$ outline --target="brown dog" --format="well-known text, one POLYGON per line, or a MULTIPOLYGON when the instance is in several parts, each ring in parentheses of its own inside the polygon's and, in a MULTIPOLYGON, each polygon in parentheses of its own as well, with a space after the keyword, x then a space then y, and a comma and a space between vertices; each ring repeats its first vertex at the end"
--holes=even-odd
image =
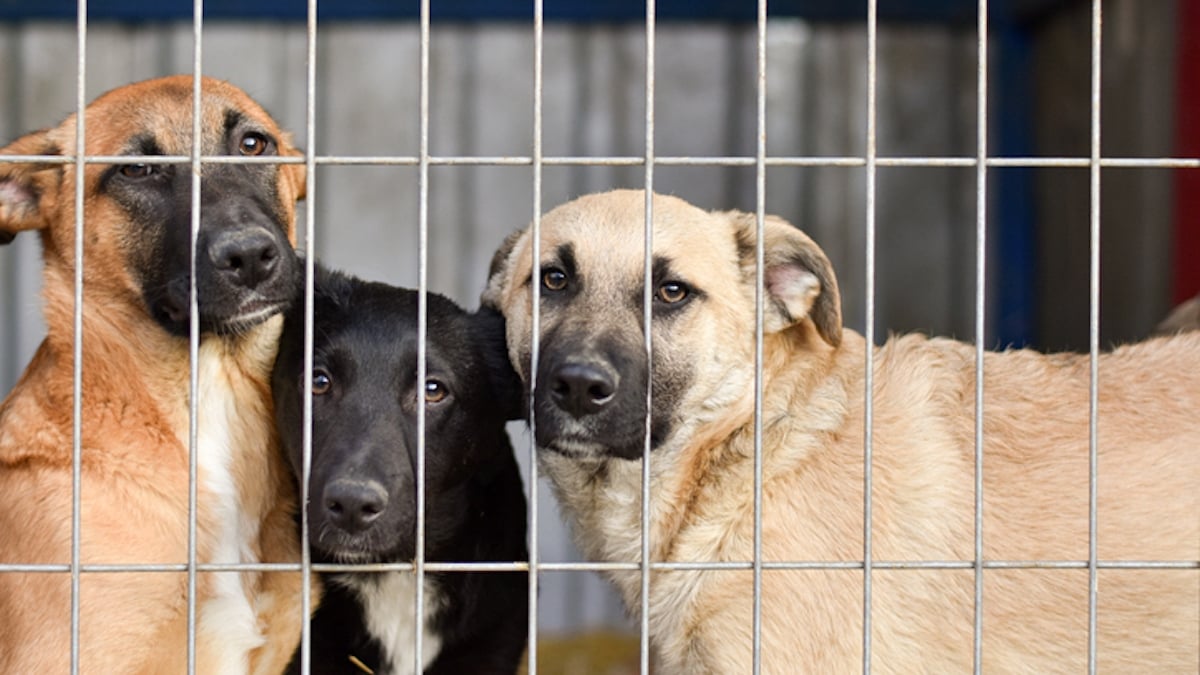
MULTIPOLYGON (((656 196, 653 203, 652 364, 643 349, 644 192, 620 191, 580 198, 545 215, 536 267, 530 230, 515 233, 497 253, 483 301, 505 313, 512 365, 530 382, 531 284, 541 284, 540 351, 533 402, 539 458, 586 557, 603 561, 640 561, 641 483, 647 385, 652 388, 650 541, 652 561, 750 561, 753 553, 753 439, 756 220, 752 214, 703 211, 673 197, 656 196)), ((1098 667, 1109 672, 1196 672, 1200 655, 1200 415, 1200 333, 1119 348, 1100 361, 1098 554, 1101 561, 1178 560, 1180 569, 1103 569, 1098 572, 1098 667)), ((805 235, 779 219, 765 221, 763 412, 763 555, 766 562, 852 562, 864 557, 864 339, 842 327, 837 282, 825 254, 805 235)), ((894 338, 874 352, 872 560, 882 561, 971 561, 974 557, 974 347, 949 340, 912 336, 894 338)), ((1088 559, 1088 358, 1012 351, 985 358, 983 556, 990 561, 1082 561, 1088 559)), ((988 568, 983 573, 983 668, 995 672, 1079 672, 1088 658, 1088 570, 1026 568, 988 568)), ((974 570, 892 568, 872 572, 872 664, 882 672, 965 672, 973 665, 974 570)), ((763 571, 762 661, 764 673, 851 673, 862 667, 863 570, 845 569, 763 571)), ((650 581, 650 632, 659 663, 667 673, 747 673, 752 661, 753 576, 750 570, 655 570, 650 581)), ((635 571, 610 573, 631 612, 640 607, 640 576, 635 571)))
MULTIPOLYGON (((127 165, 87 164, 84 179, 81 548, 82 564, 179 564, 188 561, 189 427, 189 314, 191 203, 191 165, 139 164, 141 155, 189 155, 192 141, 192 77, 178 76, 121 87, 98 98, 86 110, 86 154, 131 156, 127 165)), ((202 563, 295 562, 299 557, 290 474, 281 457, 272 423, 269 378, 282 318, 276 315, 294 299, 301 272, 294 253, 295 203, 305 192, 304 166, 293 164, 208 164, 203 167, 200 228, 195 267, 201 338, 199 350, 197 560, 202 563)), ((0 237, 6 244, 19 231, 39 229, 44 253, 44 296, 48 335, 0 411, 0 564, 65 564, 71 561, 72 509, 73 298, 76 176, 73 164, 2 163, 0 167, 0 237)), ((80 666, 87 673, 183 673, 186 658, 187 578, 185 572, 83 572, 80 579, 80 666)), ((280 672, 299 640, 301 580, 298 573, 200 572, 196 582, 196 658, 200 673, 280 672)), ((64 573, 0 572, 0 673, 64 673, 70 653, 70 576, 64 573)), ((298 155, 287 137, 261 107, 233 85, 205 78, 202 93, 202 152, 207 155, 298 155)), ((5 154, 73 155, 77 122, 72 116, 58 127, 25 135, 1 151, 5 154)))

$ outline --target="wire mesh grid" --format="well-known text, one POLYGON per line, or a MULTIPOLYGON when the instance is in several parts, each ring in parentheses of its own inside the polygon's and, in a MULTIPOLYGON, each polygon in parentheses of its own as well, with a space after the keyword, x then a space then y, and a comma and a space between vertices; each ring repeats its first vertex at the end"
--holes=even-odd
MULTIPOLYGON (((1200 158, 1101 156, 1100 67, 1102 0, 1091 1, 1091 46, 1090 153, 1089 157, 992 157, 988 148, 988 1, 978 0, 975 156, 879 156, 876 141, 878 0, 867 0, 867 89, 866 150, 863 156, 767 156, 767 1, 758 0, 756 48, 756 151, 754 156, 658 156, 655 151, 655 1, 646 0, 645 148, 642 156, 547 156, 543 154, 543 2, 534 0, 534 54, 533 145, 529 156, 434 156, 429 149, 429 82, 430 0, 420 1, 420 143, 417 155, 362 156, 324 155, 317 152, 317 0, 307 1, 305 155, 301 158, 238 158, 202 155, 200 144, 200 80, 203 58, 204 2, 195 0, 193 14, 193 142, 191 155, 141 158, 146 163, 190 163, 192 170, 192 240, 194 248, 200 225, 200 178, 202 165, 220 163, 302 163, 307 167, 305 312, 304 321, 305 369, 312 369, 314 228, 322 227, 315 216, 316 167, 333 165, 414 166, 418 168, 418 383, 425 379, 427 269, 430 166, 527 166, 532 168, 531 227, 534 249, 539 251, 543 168, 554 166, 643 166, 646 222, 653 220, 654 169, 658 166, 754 167, 757 238, 754 441, 754 541, 751 561, 555 562, 539 560, 538 521, 544 509, 534 488, 529 490, 529 561, 493 562, 429 562, 424 559, 425 410, 418 406, 416 559, 411 563, 339 564, 313 563, 308 551, 307 511, 301 508, 302 562, 202 563, 197 560, 197 411, 193 403, 189 417, 188 561, 177 564, 83 564, 80 551, 81 402, 83 323, 83 174, 86 164, 118 163, 129 158, 85 155, 87 1, 79 0, 77 20, 76 108, 78 123, 74 157, 15 155, 0 157, 0 162, 72 163, 76 176, 75 213, 73 472, 71 555, 69 564, 0 564, 0 572, 51 572, 71 575, 71 673, 82 672, 79 658, 80 582, 81 574, 125 572, 187 572, 188 673, 195 673, 196 587, 198 572, 301 571, 307 580, 312 573, 342 571, 411 571, 416 577, 414 670, 422 670, 423 575, 430 572, 524 572, 529 575, 528 672, 538 672, 538 580, 541 573, 627 571, 640 573, 640 670, 650 672, 650 588, 652 571, 749 570, 753 573, 753 672, 762 668, 762 575, 767 570, 863 570, 862 670, 872 670, 872 577, 875 570, 972 570, 974 574, 973 671, 983 670, 984 571, 1008 569, 1086 569, 1088 573, 1088 672, 1096 672, 1098 571, 1106 569, 1198 569, 1200 561, 1100 560, 1097 551, 1097 508, 1101 170, 1107 168, 1200 168, 1200 158), (974 167, 976 207, 974 454, 974 558, 969 560, 877 560, 872 551, 873 350, 865 349, 863 550, 861 561, 765 561, 762 554, 763 242, 767 168, 786 167, 861 167, 865 170, 866 342, 875 344, 876 179, 878 167, 974 167), (1088 169, 1090 178, 1090 326, 1088 555, 1086 560, 984 560, 983 541, 984 412, 988 395, 983 386, 988 170, 999 167, 1063 167, 1088 169)), ((198 399, 198 311, 194 268, 190 293, 190 400, 198 399)), ((648 460, 642 463, 641 560, 650 560, 650 472, 648 460)), ((304 391, 303 476, 311 472, 312 391, 304 391)), ((652 228, 645 228, 644 325, 650 326, 652 228)), ((539 359, 539 287, 533 284, 531 361, 539 359)), ((305 621, 301 641, 301 672, 309 672, 310 629, 305 621)), ((312 599, 306 582, 301 604, 308 616, 312 599)), ((650 457, 650 420, 647 414, 644 452, 650 457)), ((537 461, 530 461, 531 487, 538 482, 537 461)), ((300 482, 302 504, 309 502, 307 479, 300 482)), ((650 357, 654 348, 647 328, 644 347, 650 357)), ((533 441, 526 452, 535 460, 533 441)))

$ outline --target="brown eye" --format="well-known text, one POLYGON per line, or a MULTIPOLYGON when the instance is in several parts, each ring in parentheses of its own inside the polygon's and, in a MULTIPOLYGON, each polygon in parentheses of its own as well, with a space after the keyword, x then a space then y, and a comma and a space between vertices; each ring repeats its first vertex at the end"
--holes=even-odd
POLYGON ((689 291, 688 287, 682 283, 669 281, 662 284, 657 291, 657 297, 662 301, 669 304, 674 304, 682 301, 687 298, 689 291))
POLYGON ((122 165, 119 170, 122 175, 129 178, 144 178, 153 174, 156 170, 153 165, 145 164, 130 164, 126 165, 122 165))
POLYGON ((425 384, 425 399, 427 403, 436 403, 445 399, 449 393, 447 387, 439 381, 434 379, 428 379, 425 384))
POLYGON ((313 372, 311 383, 312 392, 315 396, 323 395, 329 392, 332 386, 332 381, 330 375, 322 369, 318 369, 313 372))
POLYGON ((241 138, 239 146, 239 150, 242 155, 249 156, 255 156, 262 155, 267 149, 269 142, 265 136, 256 132, 250 132, 241 138))
POLYGON ((556 269, 549 269, 543 273, 542 282, 545 288, 552 291, 560 291, 566 288, 568 281, 567 276, 563 271, 556 269))

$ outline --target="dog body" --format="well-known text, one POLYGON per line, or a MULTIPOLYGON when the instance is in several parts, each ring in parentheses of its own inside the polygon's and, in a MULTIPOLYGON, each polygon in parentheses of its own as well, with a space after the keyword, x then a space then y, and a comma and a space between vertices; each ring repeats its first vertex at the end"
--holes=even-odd
MULTIPOLYGON (((427 376, 423 390, 417 387, 418 293, 318 269, 314 284, 313 372, 304 372, 304 308, 298 305, 288 314, 273 379, 279 428, 296 478, 302 475, 303 391, 313 388, 313 422, 309 509, 310 545, 317 559, 335 563, 411 562, 416 550, 417 401, 425 404, 425 554, 427 561, 527 561, 524 488, 505 428, 506 420, 520 417, 520 383, 505 357, 503 321, 495 313, 468 314, 440 295, 428 294, 427 376)), ((528 577, 525 573, 430 572, 424 578, 422 655, 425 673, 514 674, 525 644, 527 628, 528 577)), ((415 575, 408 571, 331 573, 323 575, 327 594, 312 621, 312 670, 321 673, 356 673, 351 655, 376 673, 412 673, 415 662, 415 575)), ((291 665, 299 672, 299 657, 291 665)))
MULTIPOLYGON (((182 75, 130 85, 102 95, 85 110, 87 155, 129 155, 129 165, 87 164, 84 175, 79 561, 85 565, 132 564, 178 565, 189 560, 189 327, 191 172, 187 165, 138 163, 142 155, 187 155, 191 153, 193 79, 182 75)), ((196 560, 200 563, 295 562, 300 554, 292 520, 295 506, 290 477, 277 449, 268 384, 283 310, 295 296, 300 272, 292 247, 295 234, 294 203, 305 190, 302 165, 205 165, 201 185, 201 216, 195 268, 201 338, 198 363, 196 560)), ((70 564, 72 519, 75 177, 73 164, 0 164, 0 238, 6 244, 20 230, 41 230, 47 338, 0 409, 0 564, 70 564)), ((79 579, 79 662, 83 673, 181 672, 187 662, 188 576, 182 571, 84 572, 79 579)), ((199 673, 279 672, 293 651, 301 626, 298 573, 199 572, 196 581, 196 662, 199 673)), ((0 672, 62 672, 70 658, 71 578, 65 573, 0 572, 0 672)), ((234 86, 206 78, 202 84, 202 150, 203 154, 298 155, 266 112, 234 86)), ((72 155, 75 145, 75 117, 57 127, 23 136, 1 152, 8 154, 72 155)))
MULTIPOLYGON (((755 219, 752 214, 705 212, 672 197, 655 196, 652 271, 652 364, 643 347, 644 192, 619 191, 577 199, 542 218, 539 264, 534 267, 530 231, 517 232, 496 254, 484 302, 506 316, 510 359, 527 384, 530 380, 530 285, 541 283, 540 352, 533 403, 540 466, 550 481, 587 560, 641 560, 641 484, 647 384, 651 387, 650 550, 653 561, 706 562, 751 561, 754 541, 755 219)), ((1100 560, 1168 560, 1183 565, 1171 570, 1100 569, 1097 631, 1099 667, 1111 671, 1195 672, 1200 664, 1200 499, 1199 336, 1191 334, 1116 349, 1100 361, 1097 551, 1100 560)), ((800 231, 773 217, 764 222, 762 410, 762 553, 766 562, 852 563, 864 557, 865 340, 842 327, 836 281, 824 253, 800 231)), ((906 336, 891 339, 874 353, 871 556, 876 561, 971 561, 974 554, 975 347, 946 339, 906 336)), ((1086 561, 1088 557, 1089 357, 1014 351, 986 355, 984 367, 983 557, 990 561, 1086 561)), ((1000 672, 1079 671, 1087 661, 1088 570, 1070 569, 986 569, 983 578, 983 668, 1000 672)), ((884 672, 962 672, 973 663, 974 569, 959 569, 877 569, 872 572, 872 665, 884 672)), ((846 569, 764 570, 762 578, 762 663, 764 673, 847 672, 862 667, 863 570, 846 569)), ((664 672, 749 672, 752 658, 753 578, 751 570, 653 571, 649 597, 651 639, 664 672)), ((609 572, 631 612, 640 607, 640 574, 609 572)))
POLYGON ((1155 334, 1169 335, 1175 333, 1200 329, 1200 296, 1195 296, 1172 309, 1168 316, 1155 327, 1155 334))

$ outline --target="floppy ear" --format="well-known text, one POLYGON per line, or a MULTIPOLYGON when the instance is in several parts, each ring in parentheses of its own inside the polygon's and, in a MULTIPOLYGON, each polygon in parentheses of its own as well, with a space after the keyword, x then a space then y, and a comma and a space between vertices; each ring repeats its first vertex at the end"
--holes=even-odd
MULTIPOLYGON (((764 330, 769 333, 782 331, 807 317, 811 320, 820 336, 831 346, 839 346, 842 338, 842 321, 840 309, 840 296, 832 266, 823 251, 802 231, 777 216, 766 216, 764 224, 764 289, 767 301, 764 310, 764 330)), ((755 214, 733 212, 743 273, 752 284, 755 274, 757 222, 755 214)))
MULTIPOLYGON (((10 243, 18 232, 45 228, 48 224, 48 215, 42 207, 42 196, 51 189, 58 165, 41 163, 0 163, 0 245, 10 243)), ((50 130, 41 130, 21 137, 0 151, 0 155, 61 155, 61 151, 49 138, 50 130)))
MULTIPOLYGON (((306 196, 307 183, 306 179, 307 173, 307 168, 305 164, 283 164, 279 166, 281 171, 290 183, 294 191, 296 201, 303 200, 306 196)), ((292 145, 292 138, 290 133, 283 134, 282 155, 290 157, 304 157, 304 151, 292 145)))
POLYGON ((487 284, 481 296, 481 306, 500 310, 501 295, 509 274, 510 258, 517 243, 527 230, 521 229, 508 235, 494 254, 490 264, 487 284))
POLYGON ((524 386, 509 360, 506 344, 506 324, 503 315, 494 308, 483 306, 472 317, 477 338, 476 342, 482 351, 488 370, 489 379, 496 402, 506 420, 518 420, 526 418, 527 403, 524 386))

